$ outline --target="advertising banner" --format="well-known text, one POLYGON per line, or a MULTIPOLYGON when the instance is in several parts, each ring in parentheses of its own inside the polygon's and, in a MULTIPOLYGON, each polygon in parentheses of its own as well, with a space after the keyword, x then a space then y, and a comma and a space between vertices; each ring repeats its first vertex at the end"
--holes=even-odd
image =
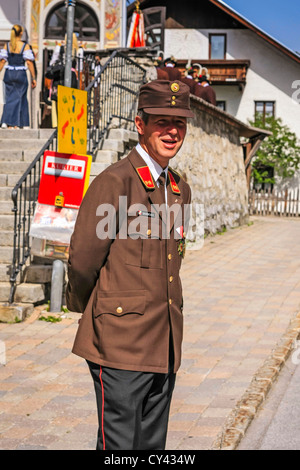
POLYGON ((71 236, 73 232, 79 208, 85 193, 89 185, 90 170, 92 157, 88 155, 65 154, 51 151, 46 151, 44 155, 38 199, 30 229, 30 235, 32 239, 31 253, 35 255, 53 258, 67 259, 69 251, 69 245, 71 236))
POLYGON ((44 155, 38 200, 39 203, 61 207, 78 209, 89 184, 90 171, 92 159, 90 155, 65 154, 51 151, 46 151, 44 155))
POLYGON ((86 154, 87 150, 87 92, 82 90, 66 87, 59 85, 58 88, 57 115, 58 114, 57 136, 58 142, 58 151, 62 153, 86 154))

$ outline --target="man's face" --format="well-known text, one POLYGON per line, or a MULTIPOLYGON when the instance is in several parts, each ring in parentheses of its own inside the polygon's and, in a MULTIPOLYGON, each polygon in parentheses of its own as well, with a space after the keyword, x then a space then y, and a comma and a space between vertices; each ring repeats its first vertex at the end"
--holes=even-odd
POLYGON ((149 120, 147 124, 137 115, 135 122, 140 138, 140 144, 152 158, 164 169, 168 164, 169 160, 177 154, 183 143, 186 134, 187 124, 187 118, 174 116, 153 115, 149 115, 149 120))

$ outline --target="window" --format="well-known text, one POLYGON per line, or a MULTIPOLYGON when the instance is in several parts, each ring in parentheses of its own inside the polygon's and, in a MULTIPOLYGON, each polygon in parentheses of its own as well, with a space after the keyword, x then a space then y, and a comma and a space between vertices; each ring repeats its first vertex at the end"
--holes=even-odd
POLYGON ((261 118, 265 124, 265 122, 266 117, 275 117, 275 102, 273 101, 256 101, 255 104, 255 120, 261 118))
MULTIPOLYGON (((99 22, 93 10, 86 5, 82 5, 77 1, 76 5, 74 21, 74 32, 78 34, 78 39, 82 41, 99 41, 99 22)), ((55 6, 50 12, 46 20, 45 29, 45 38, 52 39, 63 39, 66 33, 67 15, 67 7, 65 6, 65 2, 62 2, 55 6)))
POLYGON ((209 58, 211 59, 222 60, 226 59, 226 47, 227 39, 225 34, 210 34, 209 37, 209 58))
POLYGON ((220 109, 224 111, 226 111, 226 101, 217 101, 216 106, 220 109))

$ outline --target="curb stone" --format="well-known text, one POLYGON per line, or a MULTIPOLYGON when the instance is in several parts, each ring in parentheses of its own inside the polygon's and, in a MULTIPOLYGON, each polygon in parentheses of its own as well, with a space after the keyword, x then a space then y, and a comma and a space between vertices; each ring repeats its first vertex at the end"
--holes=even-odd
POLYGON ((300 311, 291 322, 288 328, 275 349, 255 374, 249 387, 228 417, 226 422, 222 430, 212 445, 211 450, 235 450, 241 441, 260 407, 265 400, 272 386, 290 355, 293 349, 295 341, 300 338, 300 311))

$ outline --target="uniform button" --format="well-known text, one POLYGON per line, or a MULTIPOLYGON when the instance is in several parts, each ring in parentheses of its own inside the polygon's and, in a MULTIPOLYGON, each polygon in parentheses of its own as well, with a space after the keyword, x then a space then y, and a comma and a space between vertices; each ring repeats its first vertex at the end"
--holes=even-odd
POLYGON ((169 299, 169 303, 171 306, 172 302, 172 299, 169 299))
POLYGON ((172 258, 172 254, 169 254, 168 256, 168 260, 171 260, 172 258))
POLYGON ((123 311, 122 307, 118 307, 116 310, 117 313, 121 314, 123 311))
POLYGON ((173 276, 170 276, 169 280, 170 284, 173 280, 173 276))
POLYGON ((147 235, 150 236, 151 234, 151 230, 149 228, 147 231, 147 235))

